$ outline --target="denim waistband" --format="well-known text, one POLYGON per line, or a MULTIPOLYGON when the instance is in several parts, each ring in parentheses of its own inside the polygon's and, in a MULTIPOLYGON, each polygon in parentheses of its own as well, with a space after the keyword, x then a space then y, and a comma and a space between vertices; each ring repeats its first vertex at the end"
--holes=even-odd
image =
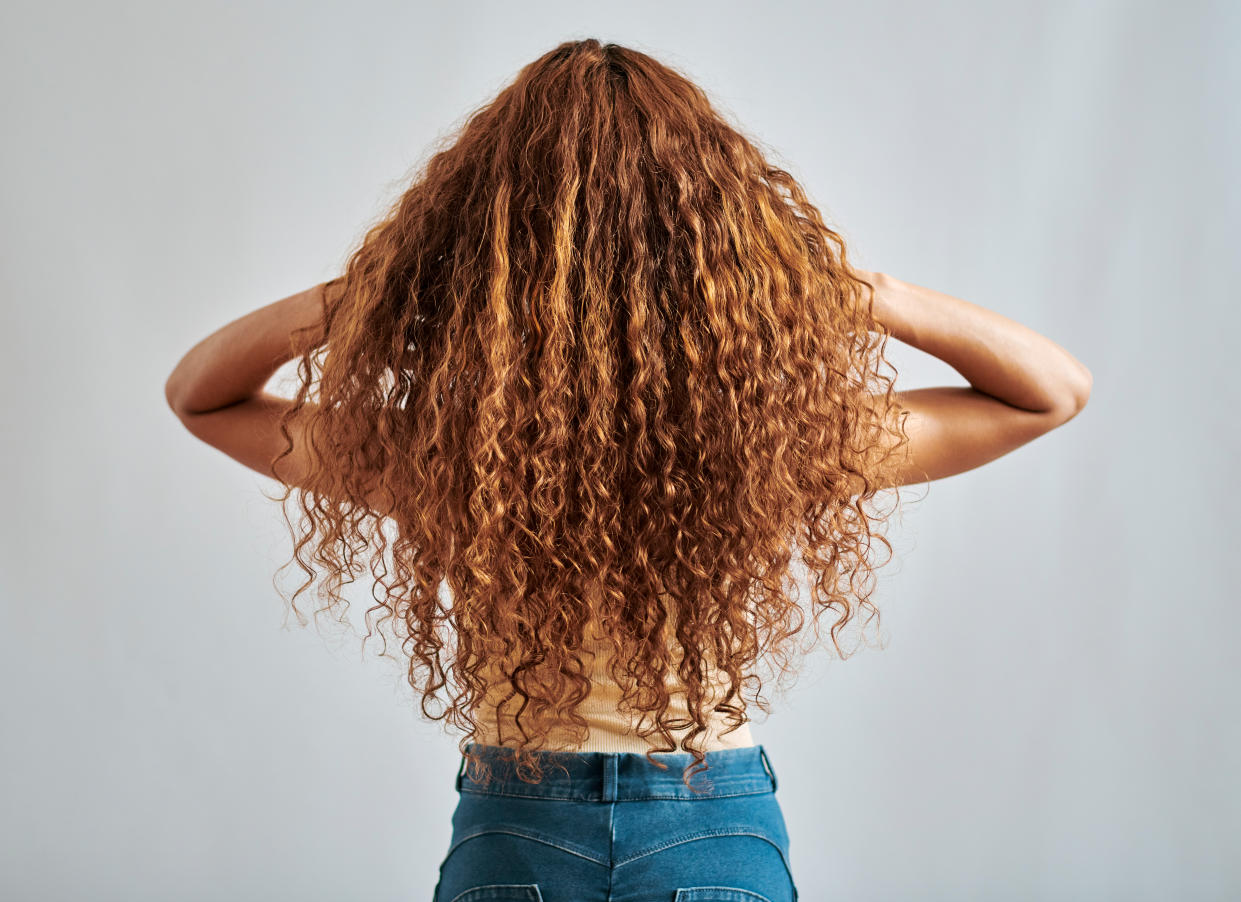
POLYGON ((584 752, 535 750, 543 774, 538 784, 522 781, 515 773, 512 748, 471 743, 466 747, 490 765, 491 778, 485 782, 476 781, 467 757, 462 754, 455 785, 458 792, 520 797, 603 802, 651 799, 690 799, 715 798, 774 792, 777 786, 775 771, 763 745, 707 751, 704 755, 708 769, 693 774, 689 779, 692 789, 684 784, 681 773, 694 760, 690 752, 658 752, 651 757, 667 766, 664 770, 647 760, 645 754, 630 752, 584 752))

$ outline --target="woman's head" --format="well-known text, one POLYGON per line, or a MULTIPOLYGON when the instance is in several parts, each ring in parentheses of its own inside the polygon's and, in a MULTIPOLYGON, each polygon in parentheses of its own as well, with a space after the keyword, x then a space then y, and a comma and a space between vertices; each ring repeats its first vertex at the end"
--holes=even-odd
POLYGON ((765 709, 759 658, 779 676, 792 671, 797 633, 833 609, 832 639, 863 608, 874 618, 867 557, 874 520, 862 505, 876 493, 874 439, 888 419, 892 380, 879 375, 885 333, 872 317, 867 286, 847 264, 844 244, 792 178, 713 108, 704 92, 684 76, 635 49, 587 40, 564 43, 535 60, 436 150, 326 288, 324 329, 301 346, 301 386, 289 418, 301 419, 312 442, 313 470, 300 496, 304 521, 294 554, 310 577, 322 569, 321 609, 344 612, 340 588, 363 571, 357 556, 367 552, 377 588, 366 635, 387 625, 400 642, 424 714, 463 728, 462 751, 497 666, 521 708, 518 734, 505 737, 523 765, 554 725, 579 724, 573 709, 590 688, 583 644, 594 622, 612 649, 611 671, 657 749, 676 750, 667 678, 683 686, 694 723, 681 747, 702 762, 695 742, 711 713, 702 703, 714 668, 729 690, 720 710, 739 725, 749 704, 765 709), (390 535, 362 502, 365 483, 379 483, 395 501, 390 535), (796 555, 810 573, 811 605, 803 612, 789 567, 796 555))

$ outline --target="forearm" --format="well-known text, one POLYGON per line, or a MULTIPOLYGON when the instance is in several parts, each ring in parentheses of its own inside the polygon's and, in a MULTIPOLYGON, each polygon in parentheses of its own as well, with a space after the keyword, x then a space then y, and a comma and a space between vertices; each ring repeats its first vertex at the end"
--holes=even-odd
POLYGON ((258 394, 278 369, 294 356, 293 333, 296 329, 320 324, 322 320, 322 282, 307 290, 294 294, 251 312, 231 322, 205 338, 187 352, 166 381, 165 392, 168 403, 180 415, 203 413, 229 406, 258 394))
POLYGON ((964 300, 881 273, 861 273, 876 287, 875 316, 894 337, 946 362, 978 390, 1020 408, 1035 411, 1051 410, 1084 403, 1090 392, 1092 378, 1090 372, 1064 348, 1039 333, 996 312, 964 300))

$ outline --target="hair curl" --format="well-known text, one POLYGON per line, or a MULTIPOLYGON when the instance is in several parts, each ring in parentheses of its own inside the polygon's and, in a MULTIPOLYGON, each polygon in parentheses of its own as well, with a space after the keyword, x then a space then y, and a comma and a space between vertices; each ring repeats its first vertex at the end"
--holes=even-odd
POLYGON ((717 112, 699 86, 643 52, 591 39, 563 43, 535 60, 437 149, 324 290, 324 321, 296 344, 300 387, 280 425, 287 439, 294 419, 303 426, 312 470, 299 487, 303 523, 293 554, 309 577, 292 596, 291 607, 324 567, 320 611, 347 611, 340 589, 364 571, 358 556, 370 550, 375 604, 366 611, 367 638, 387 623, 402 647, 423 715, 464 729, 460 750, 467 755, 479 705, 501 679, 506 701, 519 697, 512 740, 521 779, 540 780, 538 750, 557 727, 583 738, 587 727, 576 706, 590 692, 587 627, 597 628, 611 654, 608 669, 654 752, 691 751, 684 780, 707 766, 698 744, 712 709, 738 728, 749 705, 769 711, 756 665, 766 659, 780 679, 793 671, 795 638, 807 624, 790 568, 796 552, 812 576, 809 618, 817 644, 819 617, 832 608, 831 642, 859 611, 877 619, 868 553, 880 515, 868 512, 885 458, 873 454, 885 432, 907 443, 890 376, 879 375, 888 334, 873 316, 873 286, 847 264, 845 246, 793 178, 717 112), (390 494, 392 510, 373 512, 365 501, 374 485, 390 494), (683 691, 690 720, 671 713, 670 680, 683 691), (725 687, 722 701, 710 696, 713 672, 725 687))

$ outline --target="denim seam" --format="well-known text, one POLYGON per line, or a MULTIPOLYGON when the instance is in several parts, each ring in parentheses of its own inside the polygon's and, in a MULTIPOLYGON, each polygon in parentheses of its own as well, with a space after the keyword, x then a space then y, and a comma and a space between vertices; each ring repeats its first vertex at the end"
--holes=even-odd
POLYGON ((609 842, 608 859, 609 875, 606 902, 611 902, 614 879, 615 830, 615 818, 616 802, 614 799, 609 805, 609 842))
POLYGON ((609 867, 608 861, 596 857, 577 848, 571 847, 557 842, 535 833, 509 828, 487 827, 462 836, 452 844, 444 856, 445 860, 462 845, 470 840, 489 834, 502 834, 511 835, 547 845, 604 867, 609 867))
POLYGON ((705 839, 709 839, 724 836, 751 836, 764 840, 775 848, 779 853, 791 882, 793 878, 790 863, 781 845, 764 833, 748 831, 726 830, 702 831, 683 835, 629 857, 621 861, 614 861, 612 867, 614 869, 680 844, 705 839))
MULTIPOLYGON (((765 773, 761 775, 750 773, 727 775, 711 775, 705 771, 698 771, 692 779, 697 779, 700 783, 705 781, 715 786, 733 787, 737 786, 760 787, 766 790, 774 791, 772 775, 765 773)), ((542 781, 528 785, 542 785, 560 788, 567 784, 564 780, 552 777, 545 777, 542 781)), ((467 776, 461 781, 468 786, 476 784, 488 785, 482 781, 477 781, 467 776)), ((615 780, 620 784, 628 783, 633 779, 624 775, 618 775, 615 780)), ((491 781, 497 783, 514 783, 510 775, 491 781)), ((671 781, 659 781, 674 786, 686 785, 681 779, 671 781)), ((579 785, 583 780, 579 777, 572 781, 579 785)), ((601 777, 599 781, 601 788, 603 781, 601 777)))
POLYGON ((476 893, 480 889, 499 889, 497 888, 509 889, 513 888, 529 890, 533 890, 535 900, 542 900, 542 894, 537 884, 494 884, 483 887, 474 887, 464 890, 453 898, 452 902, 457 902, 472 893, 476 893))
MULTIPOLYGON (((677 800, 694 801, 762 794, 773 792, 769 784, 762 788, 725 793, 708 792, 700 795, 658 794, 653 793, 619 799, 615 801, 677 800)), ((463 786, 459 792, 480 795, 500 796, 513 798, 536 799, 556 801, 577 801, 598 802, 603 800, 597 798, 576 796, 560 796, 544 794, 518 793, 499 790, 473 789, 463 786)))
POLYGON ((712 898, 719 897, 719 890, 727 893, 729 899, 739 897, 752 900, 762 900, 762 902, 770 902, 768 897, 754 891, 736 887, 724 886, 696 886, 682 890, 678 890, 676 899, 689 898, 688 891, 708 890, 717 891, 712 898))

